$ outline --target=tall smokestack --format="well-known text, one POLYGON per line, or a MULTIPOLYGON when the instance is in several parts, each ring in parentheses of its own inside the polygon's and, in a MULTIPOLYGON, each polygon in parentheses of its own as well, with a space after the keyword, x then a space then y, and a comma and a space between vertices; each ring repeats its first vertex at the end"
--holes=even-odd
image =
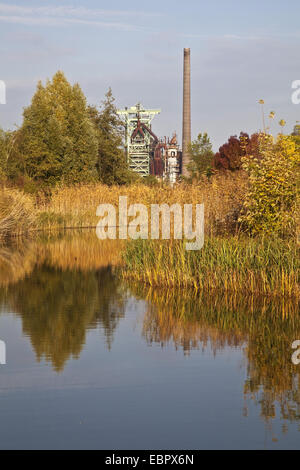
POLYGON ((189 172, 187 168, 189 161, 188 147, 191 142, 191 87, 190 80, 191 82, 190 59, 190 48, 184 48, 184 59, 183 82, 183 120, 182 143, 182 172, 183 176, 189 176, 189 172))

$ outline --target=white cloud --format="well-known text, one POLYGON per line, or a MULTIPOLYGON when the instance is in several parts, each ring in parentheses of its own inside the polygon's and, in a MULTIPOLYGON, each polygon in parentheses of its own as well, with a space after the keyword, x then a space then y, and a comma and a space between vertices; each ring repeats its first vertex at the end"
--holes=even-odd
POLYGON ((128 22, 113 21, 114 19, 127 18, 131 19, 151 16, 158 16, 158 14, 138 11, 106 10, 96 9, 90 9, 83 7, 57 6, 31 7, 0 3, 0 22, 13 23, 17 24, 30 25, 61 26, 70 24, 87 25, 112 29, 116 29, 126 31, 140 31, 144 29, 142 26, 126 23, 128 22))
POLYGON ((0 3, 0 13, 23 15, 33 15, 58 16, 73 16, 82 18, 83 16, 88 17, 120 17, 124 16, 131 17, 139 17, 160 16, 160 13, 146 12, 141 11, 119 10, 90 9, 85 7, 57 6, 31 7, 22 7, 18 5, 15 5, 0 3))
POLYGON ((66 18, 44 17, 24 16, 10 15, 8 16, 0 15, 0 22, 28 25, 60 26, 71 24, 88 25, 101 27, 111 29, 116 29, 126 31, 139 31, 144 30, 144 28, 137 26, 129 24, 112 22, 108 22, 91 20, 86 20, 74 18, 66 18))

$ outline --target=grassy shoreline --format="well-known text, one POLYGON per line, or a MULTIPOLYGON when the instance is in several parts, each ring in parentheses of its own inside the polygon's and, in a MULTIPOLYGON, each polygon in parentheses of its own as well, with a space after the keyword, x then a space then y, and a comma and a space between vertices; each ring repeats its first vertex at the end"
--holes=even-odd
POLYGON ((2 214, 1 207, 1 199, 5 200, 5 193, 10 192, 18 202, 22 196, 31 204, 31 214, 34 222, 31 226, 31 231, 42 229, 72 228, 95 227, 100 219, 96 215, 96 211, 99 204, 113 204, 117 209, 120 196, 127 196, 129 205, 135 203, 142 203, 148 207, 152 204, 159 204, 166 203, 170 205, 175 203, 186 204, 205 203, 206 233, 231 232, 235 230, 238 215, 242 205, 247 181, 245 174, 241 171, 234 174, 216 176, 210 179, 204 179, 198 184, 178 184, 173 190, 167 183, 156 186, 149 186, 141 183, 128 186, 109 186, 99 183, 70 186, 58 186, 49 190, 48 194, 41 192, 34 195, 29 195, 15 189, 3 189, 0 193, 0 235, 2 214))
POLYGON ((122 277, 154 286, 173 286, 181 288, 191 287, 196 291, 200 290, 209 291, 220 290, 230 292, 244 292, 273 296, 299 297, 299 247, 295 238, 291 238, 285 240, 259 236, 251 238, 241 233, 237 221, 242 206, 246 183, 243 172, 239 174, 221 176, 193 185, 179 184, 174 190, 168 186, 150 187, 142 184, 127 186, 114 186, 110 187, 100 184, 82 185, 70 187, 55 188, 50 195, 40 194, 30 196, 14 189, 1 189, 0 194, 0 240, 4 243, 7 238, 39 233, 52 233, 69 228, 79 229, 96 227, 99 218, 95 215, 98 204, 109 203, 118 208, 119 196, 128 196, 128 204, 143 203, 149 208, 151 204, 198 203, 205 203, 205 244, 202 250, 190 253, 184 249, 184 243, 179 241, 129 241, 122 246, 123 260, 120 266, 120 272, 122 277))
POLYGON ((295 242, 269 238, 261 239, 252 239, 244 237, 232 237, 228 238, 207 238, 201 251, 185 251, 184 242, 178 241, 159 242, 155 241, 137 241, 127 243, 123 257, 124 263, 121 274, 122 278, 142 282, 151 286, 186 288, 192 288, 196 291, 202 290, 207 291, 219 290, 233 293, 240 292, 271 296, 299 297, 300 293, 299 284, 299 248, 295 242))

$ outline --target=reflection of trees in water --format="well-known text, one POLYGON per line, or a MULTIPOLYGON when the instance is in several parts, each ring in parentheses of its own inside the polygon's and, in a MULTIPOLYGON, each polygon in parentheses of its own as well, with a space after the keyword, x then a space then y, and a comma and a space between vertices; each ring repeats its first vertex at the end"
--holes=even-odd
MULTIPOLYGON (((102 327, 109 349, 120 318, 124 315, 126 296, 112 273, 111 265, 117 264, 120 248, 116 242, 100 242, 92 233, 76 234, 72 235, 23 244, 18 246, 2 247, 0 251, 0 301, 8 302, 10 306, 22 319, 24 333, 29 336, 38 359, 45 358, 51 362, 55 370, 60 371, 70 357, 78 357, 85 342, 87 329, 102 327)), ((224 296, 215 292, 211 297, 186 291, 181 292, 153 290, 130 285, 133 293, 149 302, 143 325, 143 336, 149 343, 156 342, 163 344, 172 342, 187 354, 194 348, 204 348, 210 345, 215 353, 227 346, 244 346, 248 372, 244 388, 245 398, 253 400, 261 406, 261 416, 270 421, 276 415, 278 406, 281 418, 291 421, 300 419, 300 399, 299 366, 294 366, 291 361, 292 350, 291 345, 293 341, 300 338, 299 304, 295 299, 281 300, 240 296, 224 296)))
POLYGON ((295 299, 290 300, 239 296, 226 296, 216 293, 211 297, 204 295, 196 295, 191 292, 170 292, 134 287, 133 291, 136 295, 147 299, 148 305, 144 320, 143 334, 148 342, 157 342, 163 345, 171 341, 187 354, 194 348, 205 348, 209 343, 215 352, 227 346, 242 346, 247 360, 247 379, 244 387, 245 399, 251 399, 261 406, 261 416, 267 421, 275 417, 277 405, 282 419, 291 421, 300 420, 300 368, 292 364, 291 358, 293 351, 290 346, 294 340, 300 338, 299 302, 295 299))
POLYGON ((97 272, 97 283, 99 303, 98 302, 98 307, 95 324, 99 323, 105 334, 108 349, 112 348, 111 347, 114 333, 118 325, 120 318, 123 318, 125 313, 125 306, 126 300, 125 293, 116 277, 112 274, 111 267, 97 272))
POLYGON ((47 240, 29 242, 16 246, 0 248, 0 265, 9 276, 0 276, 0 301, 8 303, 13 310, 22 317, 23 329, 24 333, 29 336, 38 359, 45 358, 53 363, 54 370, 61 371, 69 357, 78 357, 85 342, 87 330, 99 326, 103 329, 109 349, 111 345, 114 332, 120 319, 124 314, 124 296, 112 273, 112 266, 116 261, 119 249, 115 243, 106 243, 98 240, 94 232, 89 232, 60 237, 51 237, 47 240))
POLYGON ((84 344, 86 336, 86 331, 101 325, 106 338, 108 347, 111 346, 113 335, 119 320, 124 314, 124 305, 123 296, 117 283, 113 276, 110 268, 106 268, 96 271, 85 272, 70 270, 63 271, 45 265, 32 271, 31 276, 8 289, 7 298, 8 302, 14 310, 22 319, 23 331, 30 339, 39 361, 44 358, 52 363, 55 370, 61 371, 70 356, 78 358, 84 344))
POLYGON ((56 370, 62 370, 65 363, 69 356, 78 357, 85 340, 86 329, 95 316, 97 297, 96 280, 94 275, 69 271, 62 273, 50 267, 44 266, 34 270, 30 277, 18 283, 11 289, 10 302, 13 308, 22 318, 23 332, 30 337, 34 349, 39 361, 44 357, 51 362, 56 370))

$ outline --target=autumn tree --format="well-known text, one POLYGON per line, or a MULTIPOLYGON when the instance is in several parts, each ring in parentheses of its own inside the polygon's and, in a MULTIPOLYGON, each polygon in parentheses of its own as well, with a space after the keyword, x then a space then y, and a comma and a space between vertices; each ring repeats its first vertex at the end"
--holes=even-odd
POLYGON ((258 157, 258 134, 253 134, 250 138, 247 133, 241 132, 239 137, 235 136, 231 136, 226 143, 219 148, 219 152, 215 153, 213 164, 214 168, 220 170, 229 170, 233 171, 241 169, 242 165, 242 157, 248 154, 256 155, 258 157))
POLYGON ((275 141, 271 135, 262 134, 259 139, 259 149, 261 158, 249 155, 243 158, 243 168, 249 173, 249 189, 246 196, 245 207, 245 212, 240 220, 249 231, 254 234, 261 233, 272 234, 270 233, 290 234, 295 232, 297 224, 297 201, 299 197, 300 165, 300 153, 292 137, 279 134, 275 141))

